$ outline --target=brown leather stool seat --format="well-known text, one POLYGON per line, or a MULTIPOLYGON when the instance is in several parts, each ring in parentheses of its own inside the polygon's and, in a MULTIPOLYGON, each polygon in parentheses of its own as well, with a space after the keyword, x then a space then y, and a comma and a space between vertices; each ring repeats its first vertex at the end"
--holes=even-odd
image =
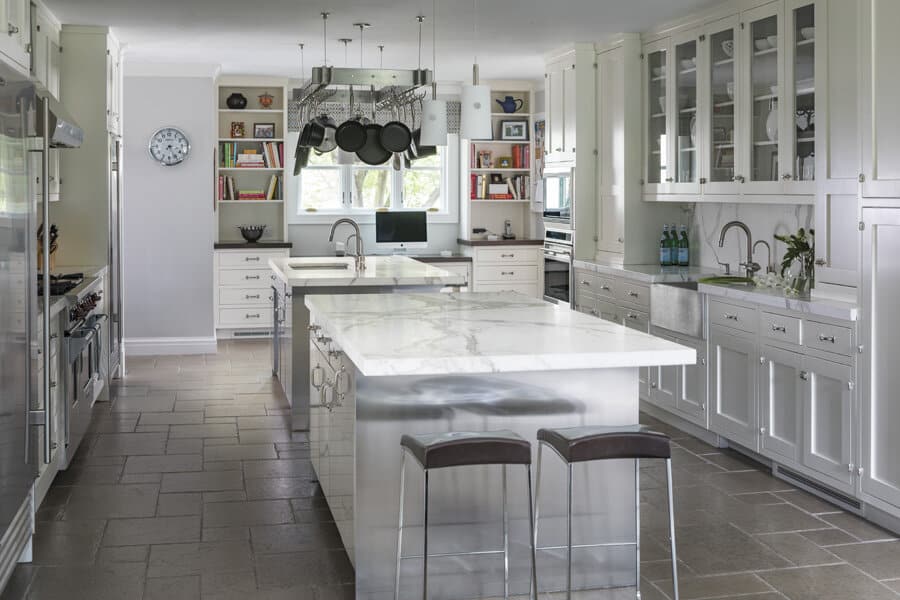
POLYGON ((451 432, 417 435, 402 435, 401 444, 425 469, 433 469, 458 466, 487 465, 495 464, 500 465, 531 465, 531 445, 528 441, 511 431, 502 430, 491 432, 451 432))
POLYGON ((594 426, 551 429, 540 429, 537 433, 537 440, 549 445, 568 463, 610 459, 667 459, 671 457, 670 440, 668 436, 639 425, 612 427, 594 426))

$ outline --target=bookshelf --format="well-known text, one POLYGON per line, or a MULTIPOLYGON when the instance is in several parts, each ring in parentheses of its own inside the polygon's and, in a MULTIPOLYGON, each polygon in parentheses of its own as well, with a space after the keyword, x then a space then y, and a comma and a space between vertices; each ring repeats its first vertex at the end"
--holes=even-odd
POLYGON ((530 82, 516 81, 491 81, 486 83, 492 87, 491 96, 493 135, 491 140, 461 140, 460 165, 460 239, 472 239, 472 228, 484 228, 491 232, 499 234, 503 232, 505 221, 510 219, 513 231, 518 239, 529 238, 532 227, 531 203, 535 182, 534 163, 535 157, 534 134, 534 87, 530 82), (500 105, 508 96, 521 101, 519 110, 507 114, 500 105), (520 127, 507 128, 507 133, 524 133, 525 139, 504 139, 504 122, 519 123, 520 127))
POLYGON ((214 197, 217 223, 217 242, 243 242, 238 226, 244 224, 266 224, 267 228, 261 242, 278 242, 287 240, 287 223, 284 198, 285 161, 287 124, 288 80, 280 78, 249 76, 222 76, 217 82, 215 116, 217 132, 214 197), (228 98, 234 94, 240 94, 248 101, 243 109, 228 107, 228 98))

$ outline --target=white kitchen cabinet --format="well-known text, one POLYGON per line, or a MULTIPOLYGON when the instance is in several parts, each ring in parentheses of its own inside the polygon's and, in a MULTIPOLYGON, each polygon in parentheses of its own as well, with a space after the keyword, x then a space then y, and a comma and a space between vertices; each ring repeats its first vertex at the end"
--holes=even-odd
POLYGON ((576 67, 574 63, 566 65, 562 72, 563 100, 563 107, 562 146, 564 152, 574 154, 576 150, 576 126, 577 104, 576 73, 576 67))
POLYGON ((897 109, 897 99, 900 95, 900 79, 896 76, 897 59, 900 54, 900 36, 897 31, 897 25, 900 21, 900 3, 895 0, 867 0, 863 2, 862 21, 862 59, 859 66, 861 77, 861 104, 862 184, 862 196, 867 197, 896 198, 900 195, 900 113, 897 109))
POLYGON ((738 76, 738 65, 743 63, 744 49, 738 42, 741 21, 737 14, 707 24, 704 28, 700 64, 703 74, 701 81, 701 109, 698 121, 700 138, 699 149, 703 193, 713 195, 738 195, 741 191, 739 182, 735 180, 735 168, 739 164, 742 146, 735 144, 740 133, 738 116, 743 99, 737 87, 741 82, 738 76))
POLYGON ((119 46, 117 42, 113 37, 108 38, 107 57, 107 124, 108 130, 112 133, 121 134, 121 56, 119 46))
POLYGON ((757 376, 758 354, 754 335, 711 325, 709 337, 709 426, 711 430, 754 451, 758 450, 758 387, 757 376))
POLYGON ((31 34, 31 73, 52 94, 59 100, 60 68, 60 31, 61 27, 43 5, 33 5, 33 18, 31 34))
POLYGON ((644 100, 645 129, 644 194, 659 194, 671 192, 668 184, 673 180, 669 154, 671 145, 669 133, 672 129, 668 79, 673 68, 670 55, 670 39, 666 38, 645 45, 643 49, 643 64, 642 68, 644 84, 643 96, 644 100))
POLYGON ((799 462, 803 429, 804 379, 806 378, 802 354, 769 346, 762 346, 760 350, 759 389, 760 417, 760 451, 764 456, 794 465, 799 462))
POLYGON ((900 353, 900 327, 898 323, 896 307, 900 289, 900 209, 866 208, 863 212, 864 227, 862 248, 863 280, 861 309, 863 338, 860 359, 861 400, 862 466, 861 489, 865 496, 900 508, 900 437, 897 433, 897 425, 900 421, 900 403, 896 400, 900 385, 900 371, 897 367, 897 357, 900 353))
POLYGON ((625 47, 619 47, 597 54, 597 107, 598 183, 597 188, 598 206, 597 251, 624 254, 626 206, 625 181, 625 106, 626 100, 622 84, 627 76, 625 47))
POLYGON ((804 383, 804 429, 803 464, 824 477, 831 486, 848 493, 853 493, 857 466, 854 457, 855 436, 854 431, 855 397, 852 366, 807 356, 803 362, 803 370, 800 375, 804 383))
POLYGON ((473 277, 471 283, 474 292, 515 292, 535 297, 541 297, 542 283, 542 261, 539 256, 540 246, 499 246, 477 247, 471 252, 473 277))
POLYGON ((676 343, 694 348, 697 353, 697 360, 695 364, 679 365, 675 399, 675 411, 686 419, 705 428, 707 424, 707 361, 706 354, 707 346, 705 340, 675 337, 676 343))
POLYGON ((31 9, 29 0, 0 0, 0 48, 0 52, 26 70, 30 68, 30 59, 28 46, 31 40, 30 21, 31 9))
POLYGON ((546 121, 545 151, 547 154, 563 151, 564 121, 564 63, 549 64, 545 79, 546 121))
POLYGON ((269 331, 274 328, 273 296, 275 292, 274 286, 283 284, 274 280, 272 271, 268 266, 268 259, 289 257, 289 249, 271 249, 243 250, 221 249, 215 251, 214 284, 216 291, 214 304, 215 316, 215 325, 220 336, 226 336, 236 330, 258 330, 269 331))
POLYGON ((673 35, 671 52, 672 62, 672 73, 667 99, 673 118, 669 119, 671 129, 669 133, 669 153, 672 170, 667 176, 670 192, 677 194, 691 194, 696 195, 700 193, 699 162, 701 131, 699 116, 707 112, 700 93, 700 54, 702 30, 698 28, 673 35))

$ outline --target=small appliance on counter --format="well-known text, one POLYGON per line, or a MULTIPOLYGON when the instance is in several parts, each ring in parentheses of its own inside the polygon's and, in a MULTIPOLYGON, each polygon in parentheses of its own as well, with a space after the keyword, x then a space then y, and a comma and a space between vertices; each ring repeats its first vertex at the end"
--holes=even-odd
POLYGON ((515 240, 517 236, 513 233, 512 228, 511 222, 508 218, 504 223, 504 232, 502 235, 502 239, 507 240, 515 240))

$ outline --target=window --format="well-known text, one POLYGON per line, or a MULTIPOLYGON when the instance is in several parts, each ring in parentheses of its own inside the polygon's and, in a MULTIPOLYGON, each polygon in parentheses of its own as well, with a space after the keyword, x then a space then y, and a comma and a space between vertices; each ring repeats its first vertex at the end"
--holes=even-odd
POLYGON ((308 165, 295 180, 292 202, 292 223, 314 222, 317 216, 332 218, 335 214, 365 214, 380 209, 403 210, 427 210, 438 215, 456 215, 449 205, 448 181, 449 149, 441 147, 435 156, 420 159, 398 171, 394 170, 391 162, 384 165, 371 166, 357 160, 352 164, 338 164, 338 151, 320 155, 311 153, 308 165))

